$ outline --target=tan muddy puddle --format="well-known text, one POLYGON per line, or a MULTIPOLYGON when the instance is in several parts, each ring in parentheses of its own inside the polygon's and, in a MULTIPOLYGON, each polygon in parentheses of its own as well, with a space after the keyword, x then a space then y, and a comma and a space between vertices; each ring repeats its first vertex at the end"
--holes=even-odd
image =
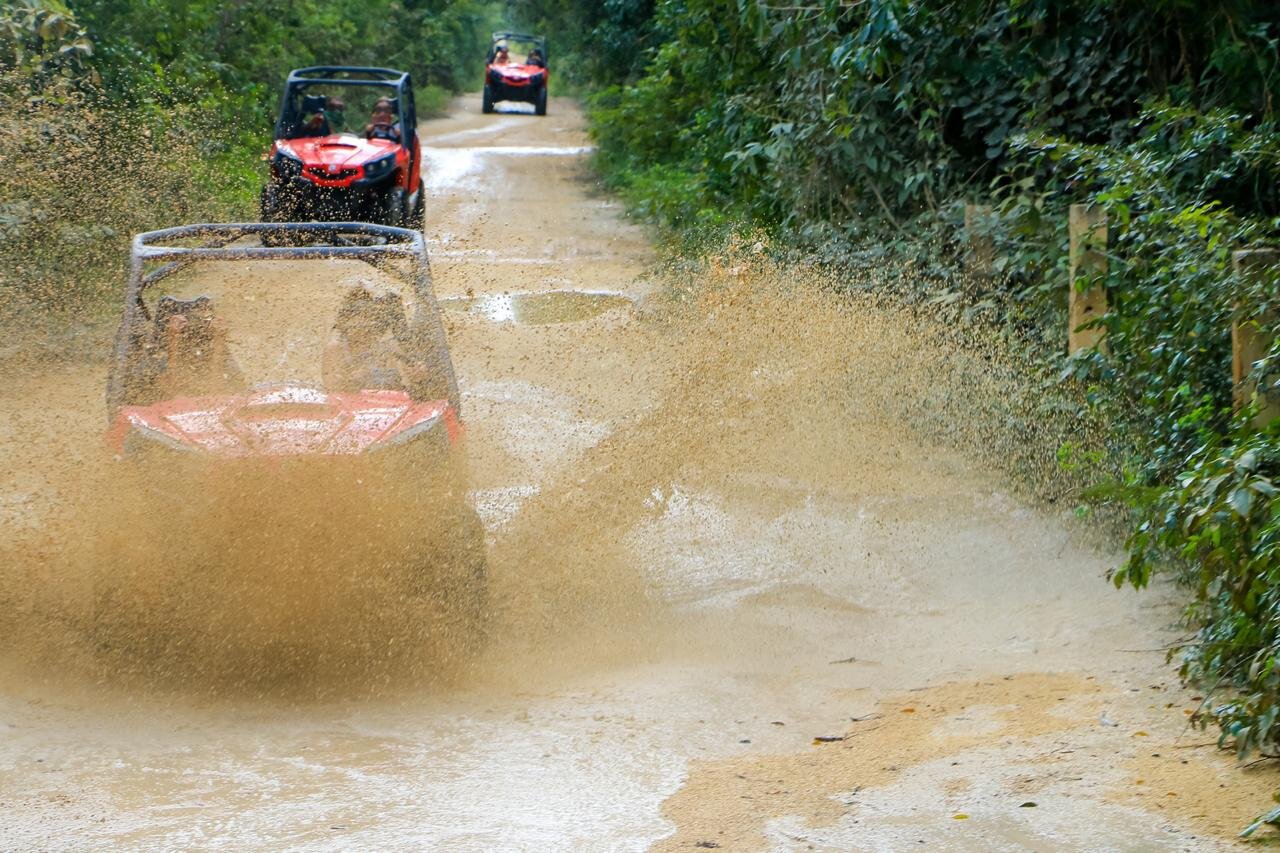
POLYGON ((481 316, 491 322, 500 323, 510 322, 535 325, 554 323, 576 322, 593 318, 612 310, 630 307, 633 300, 617 294, 570 291, 552 291, 554 292, 501 294, 472 297, 453 297, 440 300, 441 307, 448 311, 458 311, 481 316))
MULTIPOLYGON (((65 616, 76 581, 62 556, 86 528, 63 525, 100 466, 101 372, 93 367, 14 377, 0 389, 5 418, 0 498, 7 567, 0 574, 6 639, 0 685, 0 847, 529 850, 760 849, 1214 849, 1251 810, 1265 809, 1276 775, 1241 775, 1183 723, 1192 701, 1154 650, 1177 615, 1168 597, 1117 593, 1101 579, 1117 556, 1089 549, 1061 518, 1031 508, 960 455, 914 438, 905 418, 919 398, 954 407, 1000 391, 979 372, 964 379, 965 359, 887 310, 833 299, 786 277, 718 275, 674 311, 623 311, 632 300, 661 301, 639 278, 650 252, 642 236, 583 183, 581 115, 556 99, 546 119, 481 115, 473 97, 450 119, 423 125, 436 172, 427 221, 437 286, 457 363, 472 460, 472 498, 488 529, 495 609, 489 646, 478 657, 442 657, 414 646, 400 671, 369 655, 408 612, 391 597, 377 611, 377 572, 293 580, 260 609, 299 629, 327 665, 313 683, 238 682, 233 668, 102 669, 65 616), (563 156, 513 155, 508 146, 574 152, 563 156), (340 619, 349 600, 369 608, 356 623, 340 619)), ((324 510, 322 494, 310 496, 299 520, 349 538, 351 515, 324 510)), ((241 568, 250 538, 235 524, 210 524, 241 568)), ((193 602, 219 607, 193 577, 193 602)), ((235 661, 236 648, 209 647, 210 658, 235 661)))

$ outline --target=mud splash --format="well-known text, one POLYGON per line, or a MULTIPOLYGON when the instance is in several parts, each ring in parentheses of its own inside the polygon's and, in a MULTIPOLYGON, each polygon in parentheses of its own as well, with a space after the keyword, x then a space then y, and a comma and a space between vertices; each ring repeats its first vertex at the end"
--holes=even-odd
MULTIPOLYGON (((534 482, 522 494, 509 464, 476 446, 480 483, 496 468, 518 499, 492 543, 494 646, 472 674, 522 668, 568 643, 596 649, 580 656, 589 668, 652 649, 655 620, 673 637, 686 614, 669 602, 728 594, 726 601, 772 589, 806 534, 783 528, 765 549, 744 549, 702 583, 689 574, 679 542, 696 553, 743 524, 736 517, 785 518, 818 498, 843 500, 874 493, 939 495, 936 471, 948 468, 941 494, 965 477, 963 460, 907 440, 908 414, 939 395, 938 376, 946 372, 947 405, 966 411, 974 441, 994 442, 979 402, 1002 396, 997 376, 988 369, 960 377, 955 366, 967 356, 938 347, 913 319, 834 292, 800 273, 759 264, 745 272, 702 280, 693 291, 674 286, 650 299, 641 318, 612 311, 630 302, 618 295, 548 293, 455 300, 468 322, 510 319, 529 332, 501 343, 526 380, 559 374, 566 393, 600 412, 599 427, 547 436, 545 448, 527 427, 510 436, 510 452, 534 451, 534 482)), ((403 577, 417 552, 428 551, 433 514, 426 496, 437 471, 305 470, 290 475, 226 470, 178 477, 172 469, 131 474, 105 463, 89 482, 82 471, 61 471, 60 493, 82 496, 60 537, 43 528, 40 548, 8 562, 22 570, 6 579, 5 598, 30 622, 9 626, 27 658, 61 653, 72 634, 79 656, 106 668, 99 681, 125 673, 224 690, 306 687, 313 678, 319 695, 367 680, 374 684, 451 673, 454 651, 432 652, 434 616, 406 595, 403 577)), ((472 444, 485 444, 489 425, 520 423, 517 405, 508 398, 490 407, 472 444)), ((454 348, 465 354, 484 327, 454 328, 454 348)), ((839 550, 805 556, 811 571, 842 560, 839 550)), ((255 303, 254 311, 290 310, 291 299, 255 303)))

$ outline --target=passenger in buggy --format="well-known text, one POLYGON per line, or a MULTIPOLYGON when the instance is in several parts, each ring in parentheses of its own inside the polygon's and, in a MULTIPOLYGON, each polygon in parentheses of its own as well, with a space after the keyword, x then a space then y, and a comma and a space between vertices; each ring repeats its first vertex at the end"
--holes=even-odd
POLYGON ((401 132, 399 124, 395 116, 394 106, 391 100, 387 98, 381 98, 375 105, 370 123, 365 127, 365 136, 369 139, 382 139, 399 142, 401 138, 401 132))
POLYGON ((344 100, 337 96, 315 95, 304 95, 298 112, 302 117, 296 133, 289 135, 297 137, 321 137, 343 132, 344 123, 343 114, 346 106, 344 100))
POLYGON ((215 315, 212 302, 207 296, 184 301, 167 295, 158 302, 155 323, 155 345, 152 349, 159 357, 155 379, 155 394, 158 399, 169 399, 181 396, 200 396, 238 392, 244 389, 244 378, 230 351, 225 324, 215 315))
POLYGON ((323 356, 322 373, 325 389, 331 392, 351 392, 363 390, 392 390, 409 391, 416 374, 415 366, 406 356, 404 342, 407 337, 407 318, 402 298, 397 294, 391 293, 375 296, 367 287, 361 286, 352 289, 344 298, 334 325, 334 330, 323 356))

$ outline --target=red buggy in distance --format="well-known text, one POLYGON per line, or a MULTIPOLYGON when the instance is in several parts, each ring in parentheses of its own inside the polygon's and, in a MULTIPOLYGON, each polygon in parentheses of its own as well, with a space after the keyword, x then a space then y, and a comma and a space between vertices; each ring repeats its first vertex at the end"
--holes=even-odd
POLYGON ((483 614, 487 573, 482 524, 469 503, 461 440, 460 396, 431 280, 423 238, 419 232, 360 223, 265 224, 189 225, 138 235, 133 242, 131 271, 107 386, 108 444, 130 471, 120 475, 136 489, 165 496, 164 513, 193 518, 249 512, 269 494, 275 506, 333 500, 396 514, 413 533, 410 546, 397 542, 415 588, 438 597, 444 588, 469 625, 483 614), (246 483, 233 500, 213 497, 199 483, 246 483))
POLYGON ((482 109, 485 114, 494 112, 494 105, 500 101, 515 101, 533 104, 537 115, 546 116, 549 75, 546 39, 541 36, 509 32, 494 32, 487 59, 482 109), (508 61, 502 61, 504 51, 508 61), (516 58, 523 54, 523 61, 516 58))
POLYGON ((421 149, 418 136, 412 81, 407 73, 391 69, 363 67, 311 67, 292 71, 288 77, 269 155, 270 178, 261 195, 261 217, 264 222, 361 221, 397 227, 422 228, 425 204, 421 149))

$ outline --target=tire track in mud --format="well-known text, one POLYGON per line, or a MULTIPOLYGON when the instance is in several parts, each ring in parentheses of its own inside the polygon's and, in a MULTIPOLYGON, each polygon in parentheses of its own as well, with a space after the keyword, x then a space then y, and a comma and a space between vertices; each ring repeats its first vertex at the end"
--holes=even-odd
MULTIPOLYGON (((1115 557, 1080 545, 1063 520, 1022 503, 1000 479, 912 433, 912 407, 947 393, 962 407, 1001 390, 995 377, 953 369, 967 354, 946 349, 912 320, 870 303, 836 299, 806 275, 743 261, 684 288, 644 279, 650 249, 612 201, 593 195, 582 151, 589 143, 573 105, 553 100, 549 117, 480 115, 476 98, 422 129, 435 174, 427 221, 437 293, 445 301, 571 290, 628 294, 640 304, 569 323, 524 324, 479 312, 451 311, 446 319, 462 388, 476 500, 489 524, 495 607, 491 644, 445 679, 402 680, 369 695, 345 694, 340 676, 327 697, 155 694, 114 683, 50 685, 30 676, 0 680, 0 719, 11 728, 0 746, 0 845, 246 846, 642 849, 652 844, 890 849, 922 839, 956 849, 1209 846, 1238 814, 1265 805, 1272 775, 1235 786, 1218 822, 1194 817, 1218 807, 1228 765, 1181 730, 1187 702, 1159 655, 1119 652, 1148 643, 1174 616, 1165 599, 1115 593, 1100 578, 1115 557), (1168 789, 1136 796, 1137 778, 1168 789), (849 738, 813 745, 814 735, 849 738)), ((0 399, 17 416, 5 436, 9 495, 30 494, 55 522, 78 482, 59 453, 87 458, 101 418, 98 368, 73 369, 7 383, 0 399)), ((48 535, 35 554, 56 555, 64 543, 48 535)), ((6 588, 32 581, 9 565, 6 588)), ((10 511, 3 534, 20 537, 10 511)))

